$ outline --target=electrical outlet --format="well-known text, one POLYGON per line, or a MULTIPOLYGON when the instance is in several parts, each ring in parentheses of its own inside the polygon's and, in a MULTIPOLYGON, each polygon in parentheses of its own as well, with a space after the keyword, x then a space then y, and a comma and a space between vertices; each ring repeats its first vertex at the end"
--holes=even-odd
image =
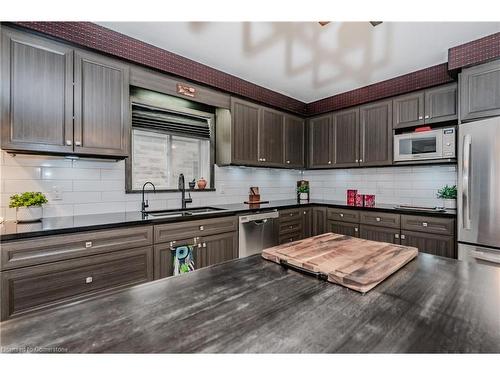
POLYGON ((62 200, 62 194, 60 189, 59 186, 55 185, 51 187, 53 188, 52 189, 51 192, 52 200, 57 201, 62 200))
POLYGON ((225 194, 225 186, 224 184, 220 184, 219 187, 219 193, 221 194, 225 194))

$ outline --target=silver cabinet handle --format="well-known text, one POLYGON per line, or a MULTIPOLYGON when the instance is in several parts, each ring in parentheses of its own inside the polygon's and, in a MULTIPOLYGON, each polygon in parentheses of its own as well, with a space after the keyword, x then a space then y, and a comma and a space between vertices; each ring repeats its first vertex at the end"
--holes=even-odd
POLYGON ((67 146, 71 146, 72 145, 72 141, 70 140, 66 140, 66 144, 67 146))
POLYGON ((170 246, 172 247, 176 242, 177 241, 170 241, 170 246))
POLYGON ((328 160, 328 164, 331 164, 333 162, 329 161, 328 160))
POLYGON ((425 227, 429 226, 428 225, 428 223, 426 222, 422 222, 422 226, 425 227))
POLYGON ((207 247, 206 242, 203 242, 202 247, 205 248, 207 247))
POLYGON ((427 115, 426 114, 425 119, 429 119, 430 117, 431 116, 427 115))
POLYGON ((204 226, 202 225, 203 226, 199 226, 199 230, 202 231, 204 230, 204 226))
POLYGON ((293 227, 293 225, 291 225, 290 224, 289 229, 292 229, 293 227))
POLYGON ((306 215, 307 213, 307 211, 304 211, 303 214, 306 215))
POLYGON ((290 164, 290 160, 287 160, 286 163, 289 164, 290 164))
POLYGON ((81 146, 81 141, 75 141, 75 146, 81 146))
POLYGON ((359 228, 358 230, 358 227, 355 227, 354 230, 356 232, 358 232, 359 228))
POLYGON ((89 276, 90 277, 86 277, 85 282, 87 284, 89 284, 93 282, 93 277, 89 276))
POLYGON ((394 234, 394 237, 397 239, 399 239, 400 235, 399 237, 399 234, 395 233, 397 234, 394 234))
POLYGON ((464 229, 471 229, 470 206, 470 186, 471 180, 470 176, 471 170, 470 172, 471 165, 470 167, 471 142, 471 138, 470 134, 466 134, 464 138, 463 144, 462 177, 462 191, 463 213, 463 225, 464 229))
POLYGON ((380 217, 376 217, 376 221, 379 222, 381 221, 381 218, 380 217))
POLYGON ((339 214, 340 217, 344 217, 344 214, 342 213, 339 214))
POLYGON ((85 248, 89 248, 93 246, 93 245, 92 241, 88 241, 86 242, 85 243, 85 248))
POLYGON ((361 163, 364 161, 361 159, 358 161, 361 163))
POLYGON ((405 239, 405 235, 401 234, 400 238, 403 239, 405 239))
POLYGON ((357 159, 355 159, 355 162, 358 163, 360 161, 357 159))
POLYGON ((424 118, 421 116, 419 116, 418 119, 421 120, 424 118))

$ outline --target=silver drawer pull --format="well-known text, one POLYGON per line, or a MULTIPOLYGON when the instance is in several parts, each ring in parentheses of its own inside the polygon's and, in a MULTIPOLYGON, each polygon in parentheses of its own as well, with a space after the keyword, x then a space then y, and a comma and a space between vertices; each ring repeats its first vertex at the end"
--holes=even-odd
POLYGON ((290 164, 290 161, 288 160, 285 162, 288 164, 290 164))
POLYGON ((89 284, 93 282, 93 277, 89 276, 88 278, 87 276, 85 280, 86 284, 89 284))
POLYGON ((202 247, 202 244, 200 243, 198 243, 197 247, 200 248, 202 247))
POLYGON ((289 229, 292 229, 293 227, 293 225, 291 225, 290 224, 289 229))
POLYGON ((170 246, 172 247, 176 242, 177 241, 170 241, 170 246))
POLYGON ((81 142, 79 141, 75 141, 75 146, 81 146, 81 142))
POLYGON ((71 146, 72 145, 72 141, 70 140, 66 140, 66 144, 67 146, 71 146))
POLYGON ((418 119, 421 120, 424 118, 421 116, 419 116, 418 119))
POLYGON ((204 248, 208 247, 207 246, 205 242, 202 244, 203 249, 204 248))
POLYGON ((405 239, 405 235, 402 234, 400 237, 401 239, 405 239))
POLYGON ((302 213, 305 215, 308 213, 305 211, 302 213))
POLYGON ((202 231, 204 230, 204 226, 199 226, 199 230, 202 231))
POLYGON ((395 233, 397 234, 394 234, 394 237, 397 239, 399 239, 399 234, 395 233))
POLYGON ((85 242, 85 248, 89 248, 93 246, 92 241, 89 241, 85 242))
POLYGON ((381 218, 380 217, 376 217, 376 221, 379 222, 381 221, 381 218))
POLYGON ((429 226, 428 225, 428 223, 426 222, 422 222, 422 226, 425 227, 429 226))
POLYGON ((339 215, 340 217, 344 217, 344 214, 340 213, 339 215))
POLYGON ((358 232, 359 228, 358 230, 358 227, 355 227, 354 230, 356 232, 358 232))

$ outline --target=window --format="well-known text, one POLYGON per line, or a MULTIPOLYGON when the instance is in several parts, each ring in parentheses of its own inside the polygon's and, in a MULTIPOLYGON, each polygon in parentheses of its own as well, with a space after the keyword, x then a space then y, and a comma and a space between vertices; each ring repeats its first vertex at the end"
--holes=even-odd
POLYGON ((184 174, 187 188, 188 181, 197 180, 202 177, 207 180, 207 188, 213 187, 213 115, 188 108, 175 108, 175 110, 155 107, 139 103, 132 103, 131 160, 127 160, 127 188, 129 192, 140 191, 145 181, 151 181, 155 186, 157 190, 178 190, 178 178, 180 173, 184 174))

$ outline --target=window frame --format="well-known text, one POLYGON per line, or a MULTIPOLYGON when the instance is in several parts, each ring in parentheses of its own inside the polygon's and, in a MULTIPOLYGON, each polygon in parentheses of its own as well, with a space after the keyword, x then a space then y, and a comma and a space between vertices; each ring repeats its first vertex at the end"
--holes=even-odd
MULTIPOLYGON (((210 152, 209 168, 210 174, 210 182, 205 189, 189 189, 186 182, 186 191, 194 192, 215 191, 215 157, 216 137, 215 114, 190 108, 172 106, 165 103, 160 104, 137 96, 131 96, 129 106, 130 113, 132 113, 132 104, 144 105, 161 110, 166 110, 173 113, 196 116, 207 120, 210 128, 210 152)), ((125 194, 131 194, 142 193, 142 189, 132 189, 132 145, 133 141, 132 136, 133 129, 132 122, 132 116, 130 116, 129 145, 129 157, 125 159, 125 194)), ((157 187, 156 192, 178 192, 180 189, 158 189, 157 187)), ((163 132, 152 129, 150 131, 156 133, 184 136, 181 134, 163 132)), ((135 127, 138 129, 148 131, 146 127, 135 127)))

